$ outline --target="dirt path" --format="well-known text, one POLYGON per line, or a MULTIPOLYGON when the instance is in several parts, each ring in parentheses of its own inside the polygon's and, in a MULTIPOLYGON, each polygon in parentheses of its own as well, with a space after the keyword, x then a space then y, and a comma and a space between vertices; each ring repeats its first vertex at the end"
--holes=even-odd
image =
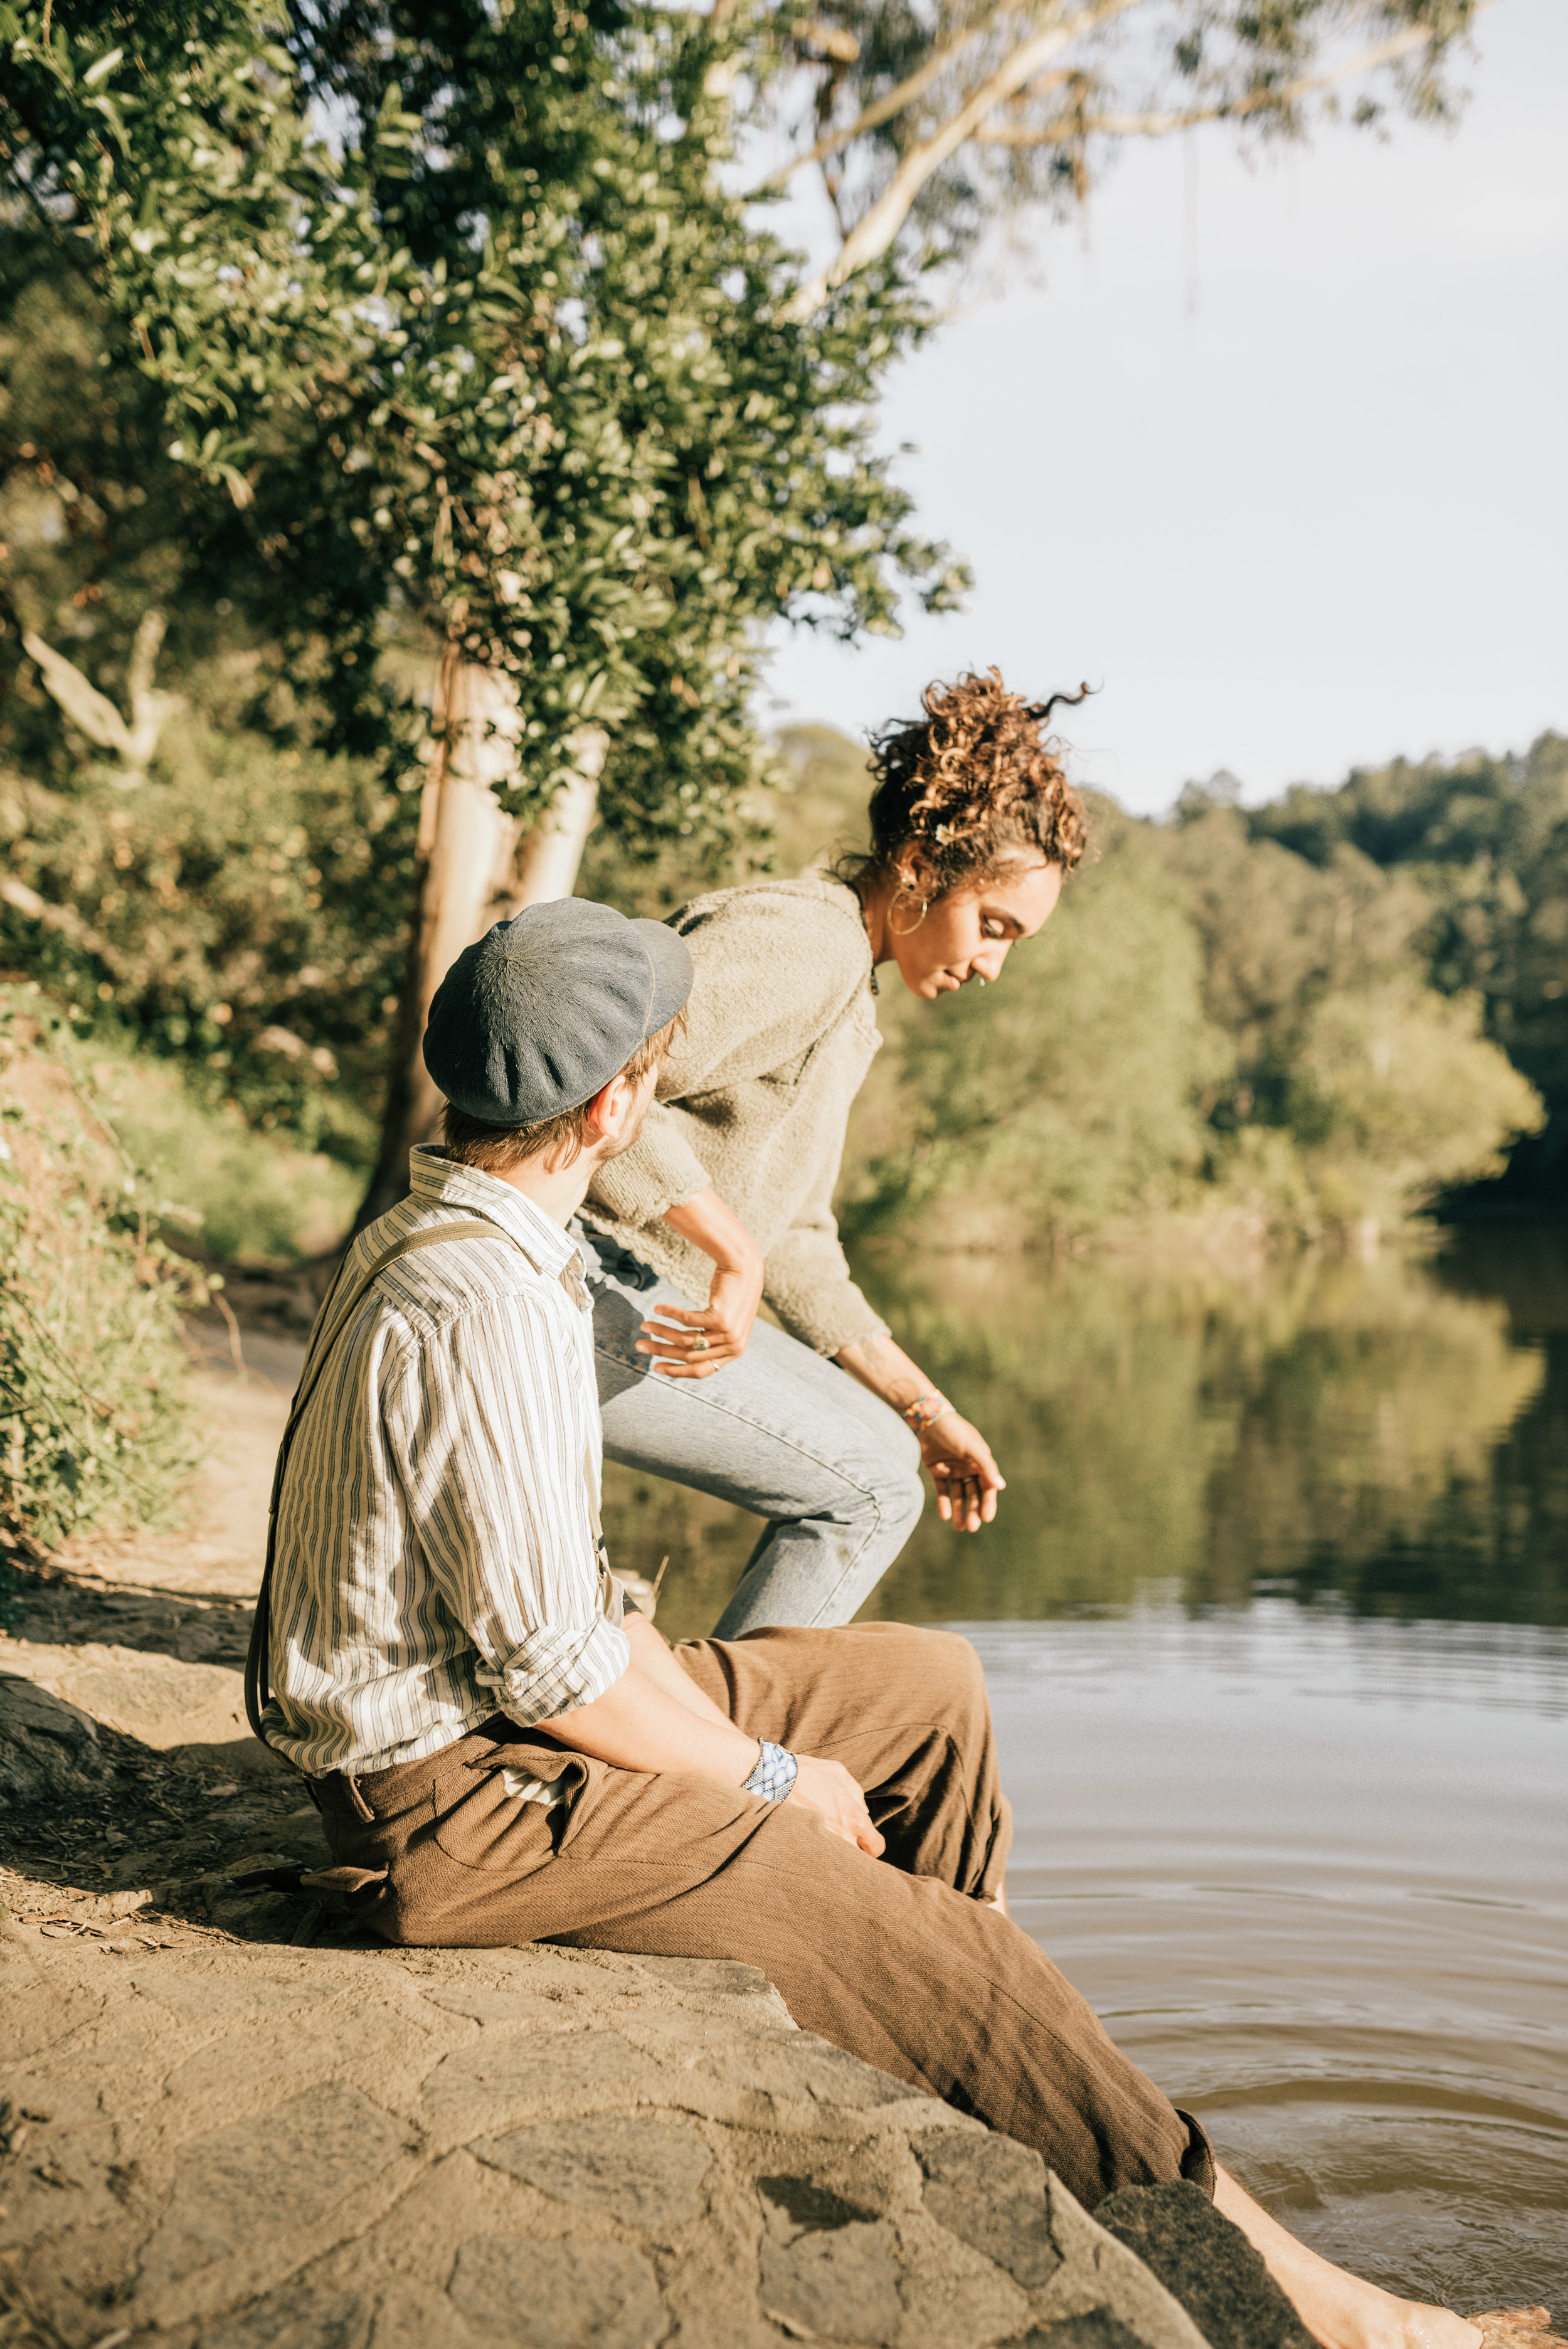
POLYGON ((245 1933, 273 1932, 288 1921, 286 1894, 269 1883, 237 1891, 235 1871, 305 1866, 324 1854, 317 1819, 294 1778, 252 1740, 243 1718, 242 1666, 264 1554, 266 1511, 273 1460, 304 1348, 298 1338, 252 1331, 237 1368, 222 1322, 192 1330, 196 1394, 209 1438, 186 1523, 178 1532, 74 1543, 44 1575, 26 1578, 0 1646, 0 1792, 10 1797, 5 1903, 18 1919, 62 1910, 100 1926, 99 1906, 160 1915, 166 1936, 216 1924, 245 1933))

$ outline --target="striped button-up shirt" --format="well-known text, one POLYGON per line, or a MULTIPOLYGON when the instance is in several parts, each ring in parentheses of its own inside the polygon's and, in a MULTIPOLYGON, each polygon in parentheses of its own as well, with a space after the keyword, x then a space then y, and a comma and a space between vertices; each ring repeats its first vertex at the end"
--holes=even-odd
POLYGON ((268 1740, 306 1772, 371 1771, 433 1754, 499 1712, 526 1727, 596 1699, 616 1682, 630 1662, 618 1588, 603 1566, 598 1514, 602 1440, 592 1348, 592 1318, 579 1254, 566 1232, 513 1187, 425 1148, 414 1150, 411 1195, 357 1238, 340 1278, 346 1285, 403 1235, 482 1216, 515 1240, 462 1237, 403 1257, 378 1276, 338 1341, 296 1429, 280 1496, 272 1603, 268 1740))

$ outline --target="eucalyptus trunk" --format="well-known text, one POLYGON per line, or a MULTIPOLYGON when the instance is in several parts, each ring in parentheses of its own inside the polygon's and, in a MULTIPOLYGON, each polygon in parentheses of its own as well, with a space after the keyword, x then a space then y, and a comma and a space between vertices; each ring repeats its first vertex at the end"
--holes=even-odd
POLYGON ((398 1013, 380 1154, 355 1228, 362 1228, 407 1195, 410 1148, 436 1138, 444 1101, 424 1064, 421 1047, 433 998, 445 974, 463 948, 527 905, 571 895, 597 804, 597 781, 608 744, 602 729, 583 728, 576 741, 577 773, 531 830, 523 834, 495 795, 515 772, 521 757, 516 704, 505 678, 448 650, 438 673, 434 701, 435 752, 423 792, 418 843, 418 879, 408 961, 398 1013))

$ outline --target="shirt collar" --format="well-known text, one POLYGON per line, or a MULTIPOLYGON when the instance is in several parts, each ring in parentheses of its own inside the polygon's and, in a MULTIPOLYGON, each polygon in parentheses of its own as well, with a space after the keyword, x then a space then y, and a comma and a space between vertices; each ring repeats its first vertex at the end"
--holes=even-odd
POLYGON ((418 1144, 410 1150, 410 1186, 413 1198, 420 1205, 461 1207, 481 1214, 516 1237, 544 1275, 559 1278, 569 1273, 575 1277, 563 1283, 573 1291, 581 1287, 583 1258, 568 1232, 518 1189, 484 1172, 449 1161, 438 1148, 418 1144))

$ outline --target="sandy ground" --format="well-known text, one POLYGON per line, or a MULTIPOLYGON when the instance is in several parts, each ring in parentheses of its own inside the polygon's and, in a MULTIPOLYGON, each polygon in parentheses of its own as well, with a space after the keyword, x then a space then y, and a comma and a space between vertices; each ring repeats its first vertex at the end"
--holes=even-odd
POLYGON ((304 1347, 295 1336, 249 1331, 237 1366, 226 1327, 215 1316, 191 1331, 197 1399, 209 1438, 185 1525, 178 1533, 77 1542, 41 1576, 26 1578, 0 1646, 0 1675, 15 1676, 93 1725, 75 1752, 92 1766, 56 1774, 47 1800, 20 1803, 6 1837, 5 1899, 14 1917, 27 1920, 46 1907, 69 1917, 114 1896, 154 1892, 165 1935, 211 1921, 215 1899, 228 1895, 232 1869, 274 1857, 296 1868, 325 1852, 315 1817, 295 1779, 252 1740, 243 1718, 242 1670, 254 1593, 261 1579, 272 1467, 304 1347))

